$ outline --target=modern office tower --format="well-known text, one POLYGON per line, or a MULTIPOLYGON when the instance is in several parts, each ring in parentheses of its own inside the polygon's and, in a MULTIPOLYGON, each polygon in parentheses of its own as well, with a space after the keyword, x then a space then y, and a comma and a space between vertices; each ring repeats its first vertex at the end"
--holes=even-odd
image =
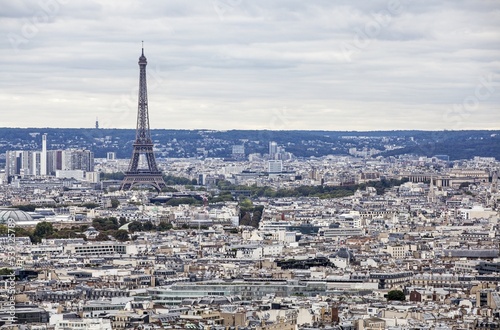
POLYGON ((146 71, 147 60, 144 54, 144 50, 142 47, 142 53, 139 59, 140 73, 137 122, 136 133, 136 138, 133 147, 132 155, 129 166, 121 185, 121 190, 128 190, 137 185, 147 185, 152 186, 159 191, 166 186, 161 172, 158 168, 156 162, 153 149, 153 144, 150 133, 147 92, 146 71), (144 157, 147 168, 140 168, 140 163, 141 155, 143 159, 144 157))
POLYGON ((276 155, 278 152, 278 147, 277 142, 273 141, 270 141, 269 144, 269 159, 275 159, 276 155))

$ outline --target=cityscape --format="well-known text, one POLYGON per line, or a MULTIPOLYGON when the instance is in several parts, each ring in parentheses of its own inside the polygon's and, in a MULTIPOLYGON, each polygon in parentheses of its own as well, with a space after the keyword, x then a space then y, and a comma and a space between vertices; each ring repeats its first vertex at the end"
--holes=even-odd
MULTIPOLYGON (((427 39, 429 30, 406 26, 412 16, 428 20, 438 17, 451 26, 467 11, 446 1, 436 1, 436 7, 404 1, 374 3, 378 10, 361 5, 304 4, 290 0, 277 6, 258 2, 215 0, 207 4, 151 1, 150 8, 142 1, 72 3, 50 0, 24 6, 7 1, 6 16, 16 17, 34 8, 35 14, 21 26, 21 35, 6 29, 7 40, 23 62, 31 47, 42 50, 54 40, 44 36, 44 27, 61 36, 77 21, 83 21, 72 33, 83 41, 111 18, 120 22, 128 32, 133 27, 155 40, 159 32, 171 39, 177 63, 158 70, 158 47, 143 41, 135 46, 138 70, 112 68, 105 74, 117 76, 88 89, 92 82, 105 77, 85 67, 88 54, 82 53, 83 63, 58 56, 72 70, 82 70, 69 81, 61 70, 38 81, 39 68, 50 68, 50 59, 20 80, 12 79, 0 95, 9 100, 0 134, 0 329, 29 330, 197 329, 202 330, 475 330, 500 329, 500 137, 497 88, 499 46, 482 46, 493 36, 483 32, 498 26, 499 6, 466 4, 472 8, 466 34, 480 35, 477 53, 460 53, 460 62, 471 68, 481 61, 491 70, 472 83, 473 93, 467 93, 453 75, 428 57, 415 78, 405 77, 399 63, 375 79, 367 68, 365 84, 378 82, 376 98, 360 88, 348 102, 335 103, 344 97, 336 80, 328 80, 336 94, 324 92, 314 79, 325 78, 321 64, 336 57, 370 67, 362 52, 378 56, 356 31, 353 41, 340 42, 340 54, 325 53, 315 36, 320 31, 341 29, 369 13, 362 35, 377 44, 391 41, 401 51, 414 41, 422 53, 435 43, 427 39), (224 65, 205 62, 192 66, 180 55, 182 47, 204 53, 211 40, 186 39, 192 32, 224 34, 224 65), (114 100, 110 109, 101 105, 117 87, 126 89, 124 73, 139 76, 130 94, 114 100), (228 46, 244 37, 277 38, 264 53, 262 44, 228 46), (159 92, 165 85, 164 71, 172 71, 172 105, 158 106, 170 98, 159 92), (292 105, 277 110, 272 103, 282 98, 274 87, 282 83, 292 105), (210 94, 189 78, 194 73, 222 89, 210 94), (429 64, 444 78, 418 84, 428 73, 429 64), (452 93, 461 100, 443 113, 441 106, 452 93), (296 58, 304 43, 316 50, 296 58), (51 94, 61 82, 68 89, 56 97, 51 94), (289 74, 301 72, 295 81, 300 88, 293 89, 289 74), (218 67, 221 80, 204 75, 218 67), (274 27, 267 37, 257 23, 274 27), (256 84, 250 71, 268 77, 256 84), (248 94, 239 94, 241 86, 248 86, 248 94), (39 102, 42 94, 52 106, 39 102), (384 94, 400 91, 396 98, 384 94), (234 67, 234 76, 224 66, 234 67), (98 14, 88 21, 89 12, 98 14), (74 111, 90 105, 87 111, 74 111)), ((108 65, 129 62, 129 58, 116 43, 98 50, 94 58, 108 65), (115 53, 111 62, 103 52, 115 53)), ((339 65, 338 78, 350 86, 348 70, 339 65)), ((440 39, 448 27, 432 27, 433 38, 440 39)), ((452 46, 464 50, 469 36, 452 46)), ((121 38, 109 27, 106 38, 121 38)))

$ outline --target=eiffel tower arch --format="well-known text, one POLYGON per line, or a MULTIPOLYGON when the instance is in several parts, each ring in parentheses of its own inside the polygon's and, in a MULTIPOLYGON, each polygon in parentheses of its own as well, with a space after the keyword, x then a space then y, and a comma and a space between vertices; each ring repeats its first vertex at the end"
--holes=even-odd
POLYGON ((166 186, 162 173, 158 168, 154 154, 153 147, 153 143, 151 138, 149 122, 148 106, 146 72, 147 59, 144 55, 144 50, 142 47, 142 53, 139 59, 140 74, 138 100, 138 110, 135 142, 133 144, 133 150, 131 159, 120 188, 122 190, 129 190, 135 186, 147 185, 153 187, 160 192, 162 188, 166 186), (146 159, 147 168, 140 168, 140 161, 142 155, 146 159))

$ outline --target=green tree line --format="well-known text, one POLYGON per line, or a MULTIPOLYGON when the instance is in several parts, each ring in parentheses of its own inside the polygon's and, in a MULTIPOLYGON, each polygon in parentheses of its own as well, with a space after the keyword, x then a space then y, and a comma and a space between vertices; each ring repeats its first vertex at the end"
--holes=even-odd
MULTIPOLYGON (((163 177, 166 184, 169 185, 194 185, 198 184, 196 179, 191 179, 183 177, 179 177, 171 175, 164 175, 163 177)), ((123 172, 117 172, 107 173, 101 172, 100 175, 100 179, 103 180, 115 180, 122 181, 125 175, 123 172)))
POLYGON ((234 185, 227 181, 221 180, 223 181, 218 182, 218 188, 222 190, 219 196, 228 196, 229 190, 234 190, 251 191, 251 198, 266 197, 276 198, 289 197, 318 197, 323 199, 344 197, 353 195, 358 189, 363 191, 367 187, 374 187, 379 195, 383 194, 385 190, 401 184, 408 181, 407 179, 400 180, 392 179, 383 179, 378 181, 371 181, 366 183, 340 186, 327 186, 323 185, 311 186, 300 186, 295 188, 275 190, 270 187, 266 186, 263 187, 234 185))

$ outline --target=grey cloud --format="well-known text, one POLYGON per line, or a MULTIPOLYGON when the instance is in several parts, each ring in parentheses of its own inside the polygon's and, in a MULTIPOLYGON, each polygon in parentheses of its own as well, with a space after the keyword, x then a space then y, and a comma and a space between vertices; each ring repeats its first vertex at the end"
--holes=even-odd
MULTIPOLYGON (((92 126, 96 116, 100 118, 102 127, 134 127, 138 78, 137 60, 140 53, 140 41, 144 39, 149 73, 150 114, 153 127, 178 128, 358 129, 448 128, 458 123, 442 119, 449 108, 474 94, 480 79, 486 75, 499 72, 499 12, 493 1, 429 1, 401 0, 402 11, 386 17, 387 23, 368 35, 358 35, 376 22, 377 13, 387 13, 389 1, 263 1, 234 0, 166 1, 154 0, 66 1, 48 22, 37 24, 37 32, 29 36, 22 35, 27 23, 38 9, 36 1, 21 2, 8 0, 0 17, 1 50, 0 59, 0 98, 8 107, 2 110, 5 126, 92 126), (26 39, 15 52, 8 38, 13 33, 26 39), (352 51, 350 58, 346 58, 345 45, 352 51), (31 116, 18 116, 36 110, 31 116)), ((500 99, 499 86, 473 111, 474 120, 462 121, 463 128, 489 128, 498 118, 497 109, 500 99)))

